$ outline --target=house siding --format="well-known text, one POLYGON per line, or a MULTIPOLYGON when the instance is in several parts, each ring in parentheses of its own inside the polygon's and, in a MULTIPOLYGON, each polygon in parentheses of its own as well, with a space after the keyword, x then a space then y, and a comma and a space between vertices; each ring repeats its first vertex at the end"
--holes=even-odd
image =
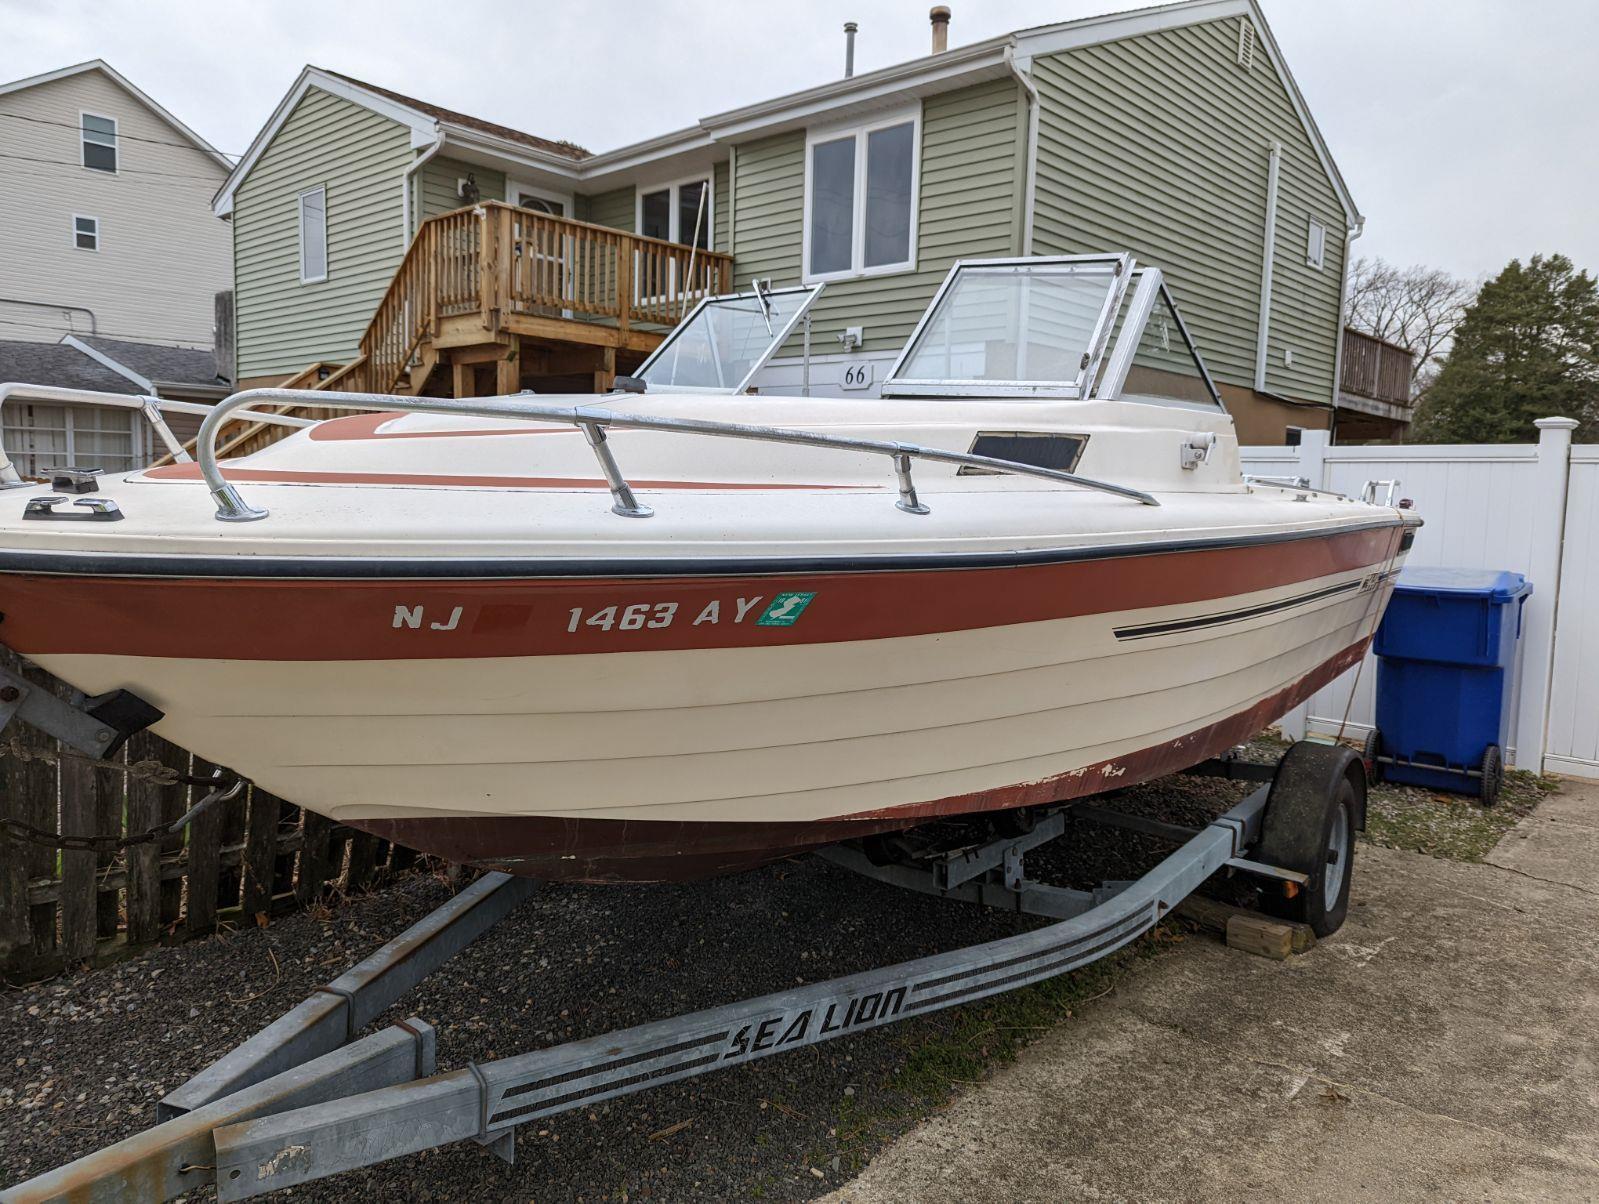
POLYGON ((188 144, 182 134, 106 75, 92 69, 7 94, 0 108, 26 120, 0 121, 0 293, 25 305, 0 300, 0 339, 52 341, 63 335, 90 331, 88 309, 100 333, 122 339, 203 347, 213 345, 214 294, 231 286, 228 226, 213 215, 209 202, 228 174, 219 162, 188 144), (118 132, 118 174, 82 167, 79 128, 82 110, 116 119, 118 132), (96 252, 74 246, 73 215, 98 218, 101 244, 96 252))
POLYGON ((1258 48, 1252 70, 1236 63, 1237 17, 1039 57, 1032 66, 1041 106, 1032 249, 1039 254, 1127 250, 1164 270, 1207 364, 1219 380, 1246 388, 1254 386, 1269 148, 1275 140, 1281 149, 1266 390, 1305 401, 1331 402, 1346 224, 1343 208, 1268 58, 1258 48), (1320 271, 1306 266, 1306 229, 1312 215, 1328 229, 1325 262, 1320 271), (1283 351, 1292 350, 1293 367, 1283 365, 1283 351), (1108 81, 1105 87, 1084 87, 1084 81, 1108 81))
POLYGON ((358 353, 359 340, 403 256, 402 174, 412 157, 408 131, 400 124, 314 87, 302 98, 235 193, 233 215, 237 311, 238 375, 246 378, 294 373, 317 360, 347 362, 358 353), (327 188, 328 279, 314 284, 299 283, 298 194, 319 184, 327 188))
POLYGON ((636 213, 635 190, 632 186, 602 192, 585 197, 588 216, 584 220, 611 228, 633 232, 636 227, 636 213))
MULTIPOLYGON (((830 282, 813 310, 813 348, 832 351, 836 337, 846 325, 864 325, 866 351, 900 348, 955 259, 1012 254, 1018 168, 1015 154, 1018 114, 1018 84, 1004 79, 926 99, 922 115, 916 268, 904 273, 830 282)), ((802 275, 805 134, 799 131, 738 148, 734 227, 736 280, 742 288, 754 277, 770 277, 775 287, 798 283, 802 275)))
POLYGON ((712 204, 713 211, 712 250, 725 251, 729 248, 730 210, 730 164, 726 161, 714 164, 713 179, 712 204))
POLYGON ((482 199, 489 200, 503 199, 506 194, 506 175, 502 172, 473 163, 437 156, 426 163, 417 173, 421 195, 420 214, 423 219, 464 207, 458 192, 458 181, 470 174, 474 176, 482 199))

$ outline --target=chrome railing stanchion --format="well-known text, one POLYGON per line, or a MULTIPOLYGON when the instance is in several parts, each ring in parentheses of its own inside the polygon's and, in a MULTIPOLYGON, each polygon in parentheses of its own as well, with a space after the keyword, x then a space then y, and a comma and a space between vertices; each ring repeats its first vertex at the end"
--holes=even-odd
POLYGON ((898 509, 908 513, 922 515, 930 513, 930 509, 919 501, 912 477, 911 456, 903 451, 893 454, 892 459, 898 484, 899 498, 895 504, 898 509))
POLYGON ((599 422, 579 420, 585 437, 596 455, 613 497, 613 513, 628 517, 649 517, 654 513, 651 508, 638 502, 629 484, 621 472, 611 451, 603 425, 599 422))

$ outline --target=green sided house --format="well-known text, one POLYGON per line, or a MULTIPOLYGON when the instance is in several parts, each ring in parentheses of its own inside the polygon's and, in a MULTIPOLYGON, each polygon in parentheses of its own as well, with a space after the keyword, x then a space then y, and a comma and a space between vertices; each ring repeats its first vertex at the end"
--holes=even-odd
MULTIPOLYGON (((483 121, 326 70, 307 67, 219 192, 214 209, 233 224, 238 378, 242 385, 285 383, 438 395, 601 390, 641 360, 699 297, 769 279, 773 286, 825 280, 811 325, 809 389, 828 394, 875 389, 951 264, 963 258, 1124 250, 1163 268, 1247 443, 1293 442, 1299 429, 1384 420, 1338 387, 1347 248, 1363 222, 1254 0, 1194 1, 1046 26, 944 50, 947 16, 935 22, 930 56, 705 118, 694 126, 602 154, 483 121)), ((797 337, 758 381, 762 393, 799 392, 803 373, 797 337)))

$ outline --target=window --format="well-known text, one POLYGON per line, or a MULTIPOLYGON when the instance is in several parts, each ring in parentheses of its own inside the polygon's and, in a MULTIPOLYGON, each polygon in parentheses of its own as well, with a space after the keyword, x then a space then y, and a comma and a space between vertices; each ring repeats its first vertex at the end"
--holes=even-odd
POLYGON ((1284 442, 1286 446, 1291 446, 1296 447, 1302 445, 1302 440, 1303 428, 1292 426, 1286 426, 1284 434, 1284 442))
POLYGON ((147 463, 149 456, 137 411, 122 409, 13 403, 4 407, 3 445, 23 477, 43 477, 46 469, 70 464, 96 468, 103 472, 127 471, 147 463))
POLYGON ((80 113, 82 165, 90 169, 114 173, 118 171, 117 123, 115 119, 86 113, 80 113))
POLYGON ((644 236, 709 249, 711 243, 712 215, 712 199, 709 179, 695 178, 662 186, 640 194, 638 201, 638 232, 644 236), (701 213, 702 197, 704 208, 701 213))
POLYGON ((99 251, 99 227, 97 218, 73 215, 73 241, 76 248, 92 251, 99 251))
MULTIPOLYGON (((638 194, 637 231, 644 236, 709 250, 711 243, 713 196, 708 178, 698 177, 661 186, 638 194)), ((651 255, 634 258, 635 288, 640 299, 665 297, 675 293, 679 274, 678 263, 651 255)))
POLYGON ((328 274, 328 260, 325 187, 318 187, 299 194, 300 279, 303 284, 326 280, 328 274))
POLYGON ((913 269, 916 224, 915 205, 919 116, 903 114, 846 131, 828 131, 812 135, 808 141, 806 175, 805 277, 807 281, 913 269))
POLYGON ((1307 262, 1309 266, 1319 269, 1323 268, 1326 237, 1326 229, 1324 225, 1312 217, 1308 222, 1307 249, 1307 262))
POLYGON ((517 207, 544 214, 560 217, 565 217, 565 207, 562 201, 526 192, 518 192, 515 202, 517 207))

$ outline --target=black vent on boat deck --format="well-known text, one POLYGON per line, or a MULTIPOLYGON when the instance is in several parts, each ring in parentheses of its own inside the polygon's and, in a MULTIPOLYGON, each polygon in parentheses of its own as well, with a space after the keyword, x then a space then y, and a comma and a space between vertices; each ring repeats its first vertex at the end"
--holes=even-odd
MULTIPOLYGON (((971 454, 1003 459, 1034 466, 1068 472, 1074 471, 1087 442, 1087 436, 1064 434, 1037 434, 1017 432, 979 432, 970 449, 971 454)), ((959 470, 959 475, 992 475, 992 470, 967 464, 959 470)))

